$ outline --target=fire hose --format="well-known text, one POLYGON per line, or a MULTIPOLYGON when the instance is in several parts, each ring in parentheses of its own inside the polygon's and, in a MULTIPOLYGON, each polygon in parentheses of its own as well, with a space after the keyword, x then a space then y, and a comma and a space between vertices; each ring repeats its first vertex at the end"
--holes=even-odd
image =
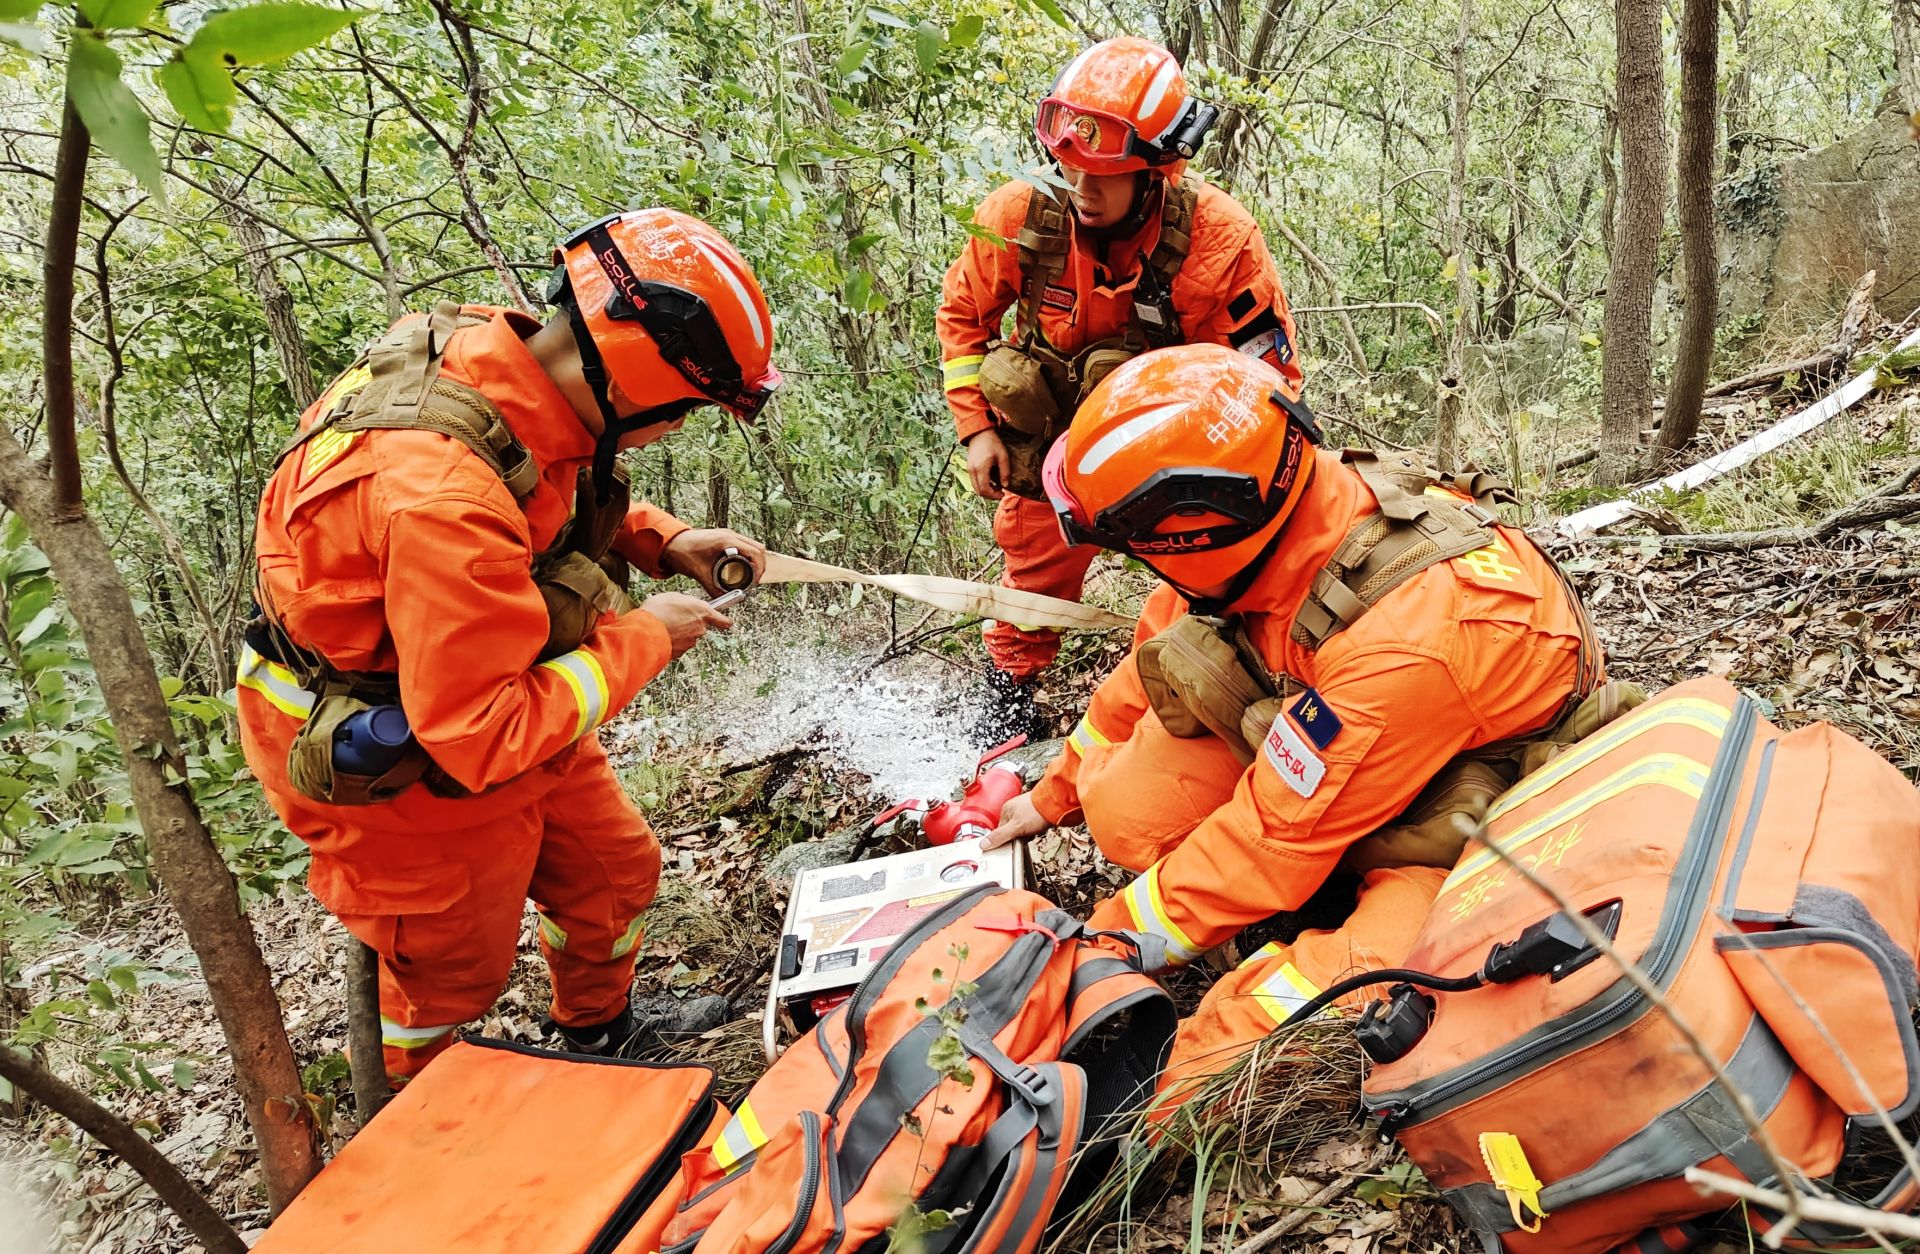
POLYGON ((913 574, 875 575, 769 551, 760 583, 852 583, 877 588, 956 614, 973 614, 1030 628, 1097 630, 1133 627, 1133 620, 1106 610, 1032 592, 948 577, 913 574))

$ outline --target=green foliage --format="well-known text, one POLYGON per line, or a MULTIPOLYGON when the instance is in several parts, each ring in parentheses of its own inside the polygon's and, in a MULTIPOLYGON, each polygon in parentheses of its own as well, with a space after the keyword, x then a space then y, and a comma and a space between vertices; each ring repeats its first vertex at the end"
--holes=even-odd
POLYGON ((160 201, 166 199, 166 186, 160 163, 151 141, 149 119, 134 92, 120 80, 122 64, 118 55, 99 37, 91 32, 75 31, 69 50, 68 95, 99 148, 137 177, 143 186, 160 201))

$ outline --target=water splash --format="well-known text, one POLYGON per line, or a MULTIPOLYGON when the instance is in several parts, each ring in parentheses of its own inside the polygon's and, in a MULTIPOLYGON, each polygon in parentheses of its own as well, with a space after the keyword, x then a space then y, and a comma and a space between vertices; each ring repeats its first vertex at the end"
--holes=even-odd
POLYGON ((878 645, 864 649, 842 644, 820 644, 760 633, 742 640, 738 659, 723 671, 660 694, 667 712, 654 719, 634 718, 608 729, 609 746, 640 750, 657 740, 684 747, 721 744, 723 762, 749 761, 802 742, 822 747, 848 768, 871 777, 875 794, 897 800, 946 798, 970 773, 979 755, 967 734, 979 712, 964 674, 929 657, 909 655, 875 666, 878 645))

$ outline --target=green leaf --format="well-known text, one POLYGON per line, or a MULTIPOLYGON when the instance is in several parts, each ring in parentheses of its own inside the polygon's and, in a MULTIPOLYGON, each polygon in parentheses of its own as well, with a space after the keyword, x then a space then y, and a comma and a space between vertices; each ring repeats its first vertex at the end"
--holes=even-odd
POLYGON ((118 1003, 111 987, 101 980, 91 980, 87 986, 87 996, 99 1009, 108 1010, 116 1009, 118 1003))
POLYGON ((304 49, 320 44, 363 14, 358 10, 345 10, 298 1, 253 4, 243 8, 215 11, 198 30, 189 45, 189 52, 201 52, 237 65, 262 65, 281 61, 304 49))
POLYGON ((76 31, 71 41, 67 86, 68 95, 91 134, 94 143, 107 155, 133 174, 158 201, 166 201, 164 176, 150 137, 149 120, 136 95, 120 80, 121 60, 98 36, 76 31))
POLYGON ((196 1069, 194 1064, 184 1059, 174 1061, 172 1065, 172 1077, 177 1087, 184 1090, 191 1087, 196 1076, 196 1069))
POLYGON ((984 16, 976 14, 960 16, 947 31, 947 42, 955 48, 962 49, 970 47, 977 42, 984 30, 984 16))
POLYGON ((229 129, 238 92, 225 63, 215 54, 191 46, 180 51, 162 67, 158 74, 158 81, 174 107, 191 126, 204 131, 223 133, 229 129))
POLYGON ((129 994, 138 992, 138 972, 135 967, 128 965, 117 965, 107 970, 107 979, 122 991, 129 994))
POLYGON ((1063 29, 1071 29, 1071 21, 1055 0, 1032 0, 1032 4, 1063 29))
POLYGON ((46 0, 0 0, 0 21, 31 23, 46 0))
POLYGON ((837 76, 841 79, 848 78, 861 68, 871 47, 871 41, 862 39, 850 43, 835 62, 834 69, 837 76))
POLYGON ((867 19, 879 25, 902 30, 909 29, 909 23, 904 19, 884 9, 877 7, 870 7, 865 10, 865 15, 867 19))
POLYGON ((143 25, 156 6, 156 0, 80 0, 79 7, 92 26, 104 30, 136 29, 143 25))
POLYGON ((931 75, 938 67, 940 53, 945 43, 944 31, 931 21, 922 20, 916 28, 915 50, 917 62, 922 75, 931 75))

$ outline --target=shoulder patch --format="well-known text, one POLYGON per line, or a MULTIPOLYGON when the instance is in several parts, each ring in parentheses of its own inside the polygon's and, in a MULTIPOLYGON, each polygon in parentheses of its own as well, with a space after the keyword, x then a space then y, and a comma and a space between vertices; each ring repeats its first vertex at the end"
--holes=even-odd
POLYGON ((1308 687, 1287 712, 1314 745, 1321 750, 1327 749, 1343 729, 1343 723, 1316 690, 1308 687))
POLYGON ((1326 774, 1325 763, 1294 726, 1286 712, 1277 715, 1261 747, 1265 759, 1289 788, 1303 798, 1312 797, 1326 774))
POLYGON ((314 480, 318 475, 344 455, 362 433, 355 431, 342 431, 329 429, 314 437, 304 446, 302 468, 299 483, 303 487, 314 480))
POLYGON ((1227 308, 1229 315, 1236 323, 1245 320, 1253 311, 1257 302, 1257 298, 1251 289, 1240 292, 1228 303, 1227 308))
POLYGON ((1531 590, 1531 580, 1526 577, 1526 572, 1514 562, 1511 552, 1497 535, 1488 545, 1453 559, 1453 566, 1472 583, 1491 588, 1531 590))

